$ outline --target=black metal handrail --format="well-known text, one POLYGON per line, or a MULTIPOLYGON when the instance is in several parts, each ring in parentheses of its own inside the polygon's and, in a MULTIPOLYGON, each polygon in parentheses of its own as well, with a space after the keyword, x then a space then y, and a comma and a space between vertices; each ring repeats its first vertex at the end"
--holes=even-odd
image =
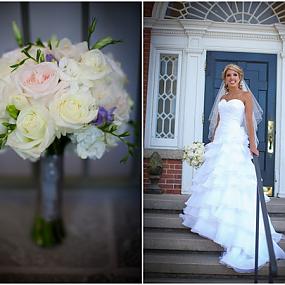
POLYGON ((268 282, 273 284, 273 277, 277 277, 277 264, 275 254, 273 247, 273 244, 271 232, 269 224, 268 214, 265 202, 263 187, 259 162, 257 155, 253 155, 253 161, 255 168, 257 179, 257 190, 256 213, 256 226, 255 249, 255 272, 254 283, 258 283, 258 257, 259 235, 259 204, 261 207, 261 209, 265 231, 269 255, 269 269, 268 282))

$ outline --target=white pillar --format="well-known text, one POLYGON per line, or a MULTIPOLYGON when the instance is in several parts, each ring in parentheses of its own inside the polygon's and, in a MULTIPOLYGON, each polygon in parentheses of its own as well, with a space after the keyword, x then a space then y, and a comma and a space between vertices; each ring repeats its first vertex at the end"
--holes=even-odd
MULTIPOLYGON (((192 48, 184 50, 185 63, 183 69, 184 94, 183 125, 183 146, 190 145, 195 141, 202 141, 203 129, 202 118, 203 114, 204 94, 205 70, 205 51, 200 48, 192 48)), ((185 162, 183 162, 182 169, 182 194, 189 194, 194 170, 185 162)))

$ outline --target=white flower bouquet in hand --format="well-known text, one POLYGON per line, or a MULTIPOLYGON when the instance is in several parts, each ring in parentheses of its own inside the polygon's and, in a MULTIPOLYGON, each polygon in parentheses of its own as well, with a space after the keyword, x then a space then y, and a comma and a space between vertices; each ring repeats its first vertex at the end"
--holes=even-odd
POLYGON ((131 108, 133 103, 125 89, 126 77, 119 64, 100 50, 104 47, 119 42, 109 37, 98 40, 94 45, 90 45, 90 38, 95 29, 96 23, 94 19, 88 30, 88 39, 84 42, 73 44, 66 38, 60 40, 51 39, 43 43, 39 38, 33 43, 24 44, 19 28, 13 22, 13 29, 19 48, 4 54, 0 59, 0 149, 10 147, 24 159, 35 161, 44 153, 62 153, 66 143, 72 143, 77 154, 82 158, 100 159, 105 152, 116 145, 120 141, 126 144, 128 148, 128 153, 123 161, 127 160, 128 156, 133 154, 134 144, 125 139, 129 134, 127 129, 131 108))
POLYGON ((193 142, 192 146, 185 146, 183 150, 183 161, 186 161, 188 164, 196 169, 200 167, 203 164, 204 160, 204 154, 205 150, 204 143, 198 142, 193 142))

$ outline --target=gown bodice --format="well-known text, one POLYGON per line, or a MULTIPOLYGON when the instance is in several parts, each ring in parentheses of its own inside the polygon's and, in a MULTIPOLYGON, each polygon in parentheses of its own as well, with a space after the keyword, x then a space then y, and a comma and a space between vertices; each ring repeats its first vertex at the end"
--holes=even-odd
POLYGON ((228 101, 222 99, 218 105, 218 111, 220 116, 220 120, 218 126, 216 130, 214 141, 219 143, 221 140, 230 142, 235 143, 248 144, 248 137, 246 131, 244 127, 245 107, 242 101, 238 99, 232 99, 228 101))
POLYGON ((218 109, 220 116, 220 123, 223 124, 238 124, 240 127, 242 123, 244 118, 244 111, 245 107, 242 101, 238 99, 232 99, 228 101, 224 99, 223 99, 219 102, 218 109))

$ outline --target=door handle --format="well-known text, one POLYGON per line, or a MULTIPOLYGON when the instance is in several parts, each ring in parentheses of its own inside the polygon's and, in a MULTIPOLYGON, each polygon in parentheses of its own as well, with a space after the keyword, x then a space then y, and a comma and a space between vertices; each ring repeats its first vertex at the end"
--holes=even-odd
POLYGON ((267 131, 267 152, 271 154, 275 153, 274 152, 274 132, 275 134, 274 125, 274 121, 268 120, 267 131))

